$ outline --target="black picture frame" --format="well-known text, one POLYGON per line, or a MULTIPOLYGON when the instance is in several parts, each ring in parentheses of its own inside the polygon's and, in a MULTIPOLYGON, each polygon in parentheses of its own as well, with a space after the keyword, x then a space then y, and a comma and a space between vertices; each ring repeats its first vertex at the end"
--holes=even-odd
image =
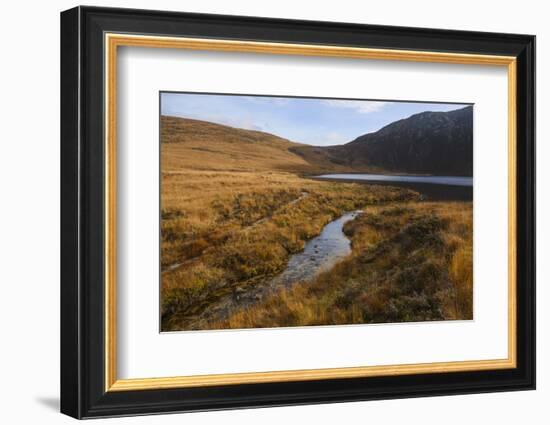
POLYGON ((123 9, 77 7, 61 13, 61 412, 76 418, 81 418, 321 403, 535 389, 535 37, 530 35, 490 33, 305 21, 123 9), (104 291, 104 159, 104 32, 130 33, 289 43, 302 43, 338 46, 515 56, 517 60, 517 353, 517 367, 512 369, 321 380, 112 392, 105 392, 104 291))

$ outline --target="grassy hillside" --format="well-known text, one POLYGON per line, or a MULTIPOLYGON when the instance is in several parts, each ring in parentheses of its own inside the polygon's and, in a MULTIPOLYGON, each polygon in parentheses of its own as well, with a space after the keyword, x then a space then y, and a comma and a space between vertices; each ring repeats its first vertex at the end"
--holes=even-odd
POLYGON ((279 137, 263 132, 239 129, 227 126, 196 120, 175 117, 161 116, 162 168, 164 172, 187 170, 232 171, 306 171, 311 169, 309 163, 299 156, 289 150, 300 145, 279 137))
POLYGON ((167 172, 185 169, 190 170, 229 171, 278 171, 302 174, 317 174, 335 172, 369 171, 367 167, 357 167, 343 166, 330 157, 323 148, 315 148, 310 146, 292 142, 286 139, 264 132, 243 129, 197 120, 166 116, 161 116, 162 169, 167 172))

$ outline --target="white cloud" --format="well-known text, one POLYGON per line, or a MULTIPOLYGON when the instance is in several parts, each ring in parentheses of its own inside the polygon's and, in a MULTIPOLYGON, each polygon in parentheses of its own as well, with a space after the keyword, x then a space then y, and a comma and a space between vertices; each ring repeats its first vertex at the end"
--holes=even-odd
POLYGON ((308 144, 315 146, 327 146, 340 145, 349 142, 349 137, 335 131, 329 133, 321 134, 315 137, 310 137, 305 140, 296 140, 296 141, 308 144))
POLYGON ((343 100, 325 100, 324 103, 329 106, 336 107, 353 109, 357 112, 364 114, 367 114, 379 111, 386 106, 388 102, 372 101, 365 101, 343 100))
POLYGON ((185 114, 175 113, 174 116, 193 119, 215 123, 241 129, 269 132, 269 125, 266 123, 257 122, 250 118, 226 115, 217 113, 189 113, 185 114))
POLYGON ((257 96, 259 97, 251 96, 246 96, 245 98, 250 102, 252 103, 268 105, 283 106, 287 105, 288 104, 290 100, 289 98, 275 97, 265 97, 257 96))

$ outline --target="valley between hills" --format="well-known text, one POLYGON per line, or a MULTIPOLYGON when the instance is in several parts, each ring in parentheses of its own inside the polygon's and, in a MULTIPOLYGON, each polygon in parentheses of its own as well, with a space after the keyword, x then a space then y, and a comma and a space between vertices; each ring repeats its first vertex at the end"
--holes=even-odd
POLYGON ((448 171, 447 175, 468 176, 472 173, 471 107, 449 112, 427 112, 399 121, 344 145, 329 147, 317 147, 295 143, 272 134, 235 128, 198 120, 161 116, 161 327, 163 331, 249 328, 472 319, 472 202, 468 200, 439 201, 427 198, 414 189, 395 186, 317 180, 310 177, 328 173, 380 173, 438 175, 448 171), (345 255, 324 260, 316 258, 316 251, 322 251, 322 235, 327 226, 349 212, 358 212, 339 226, 340 238, 349 247, 345 255), (281 276, 298 255, 311 249, 311 263, 320 262, 319 268, 298 264, 297 269, 311 268, 312 273, 282 282, 281 276))

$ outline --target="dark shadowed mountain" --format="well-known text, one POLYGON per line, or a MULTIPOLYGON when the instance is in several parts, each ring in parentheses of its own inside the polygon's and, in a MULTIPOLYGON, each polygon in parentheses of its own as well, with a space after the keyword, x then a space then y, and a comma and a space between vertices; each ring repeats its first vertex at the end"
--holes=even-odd
POLYGON ((392 123, 373 133, 363 135, 344 145, 328 147, 299 146, 290 149, 311 163, 325 162, 329 161, 337 167, 342 167, 356 171, 369 171, 442 175, 458 175, 471 176, 473 172, 473 106, 447 112, 424 112, 392 123))

